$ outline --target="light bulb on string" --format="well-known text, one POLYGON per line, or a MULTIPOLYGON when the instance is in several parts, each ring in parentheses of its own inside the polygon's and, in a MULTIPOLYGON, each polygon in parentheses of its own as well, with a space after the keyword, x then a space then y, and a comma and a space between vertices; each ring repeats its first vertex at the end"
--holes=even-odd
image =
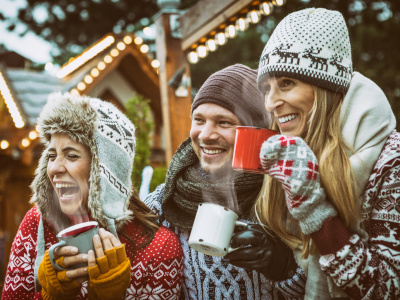
POLYGON ((199 45, 196 50, 197 54, 200 58, 203 58, 207 56, 208 55, 208 51, 206 46, 204 45, 199 45))
POLYGON ((248 12, 247 17, 249 21, 250 22, 254 24, 259 23, 261 19, 261 15, 259 11, 254 9, 253 9, 248 12))
POLYGON ((270 2, 262 2, 260 5, 259 9, 262 13, 263 14, 268 16, 269 15, 273 12, 274 7, 272 3, 270 2))
POLYGON ((247 30, 249 27, 249 23, 247 19, 248 18, 242 17, 241 17, 237 19, 235 23, 236 27, 238 30, 243 31, 247 30))
POLYGON ((197 63, 199 59, 198 60, 198 56, 196 52, 194 51, 192 51, 188 53, 188 58, 189 62, 193 64, 197 63))
POLYGON ((216 34, 215 39, 216 43, 219 45, 224 45, 227 41, 226 37, 224 32, 220 32, 216 34))
POLYGON ((282 5, 286 4, 286 0, 272 0, 272 4, 276 6, 284 6, 282 5))
POLYGON ((206 42, 206 44, 208 51, 213 52, 217 50, 218 46, 214 38, 209 38, 206 42))
POLYGON ((231 38, 233 38, 237 36, 237 32, 235 26, 231 24, 232 25, 227 26, 225 29, 225 33, 226 37, 231 38))

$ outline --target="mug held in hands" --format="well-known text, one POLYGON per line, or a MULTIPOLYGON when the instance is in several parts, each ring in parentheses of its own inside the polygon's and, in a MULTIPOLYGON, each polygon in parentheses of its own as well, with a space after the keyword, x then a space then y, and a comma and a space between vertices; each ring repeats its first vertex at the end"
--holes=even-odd
POLYGON ((232 164, 232 169, 239 170, 250 173, 255 173, 266 174, 260 161, 260 150, 263 143, 269 138, 274 135, 279 133, 276 131, 264 128, 249 126, 237 126, 236 129, 235 143, 232 164))
MULTIPOLYGON (((89 250, 94 250, 93 239, 94 235, 98 234, 99 227, 98 223, 94 221, 90 221, 74 225, 65 229, 61 231, 57 234, 57 238, 59 242, 51 246, 49 250, 49 257, 52 264, 55 269, 59 271, 69 270, 58 265, 55 261, 54 251, 57 247, 68 246, 73 246, 78 248, 78 253, 88 253, 89 250)), ((83 264, 77 264, 73 266, 73 270, 74 269, 86 266, 88 265, 85 263, 83 264)))
POLYGON ((211 203, 201 203, 199 205, 189 239, 189 246, 199 252, 213 256, 223 256, 239 248, 231 248, 230 245, 233 232, 236 226, 247 226, 247 224, 243 222, 237 221, 238 215, 233 211, 220 205, 211 203))

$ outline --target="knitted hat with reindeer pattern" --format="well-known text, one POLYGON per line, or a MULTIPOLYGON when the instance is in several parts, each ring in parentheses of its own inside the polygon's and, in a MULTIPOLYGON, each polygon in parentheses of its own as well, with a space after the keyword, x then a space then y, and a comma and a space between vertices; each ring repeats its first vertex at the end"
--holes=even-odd
POLYGON ((336 92, 343 93, 347 92, 350 82, 352 71, 351 49, 348 31, 345 21, 340 12, 319 8, 308 8, 290 14, 283 19, 277 26, 266 45, 263 51, 260 59, 257 79, 259 88, 262 90, 262 82, 267 78, 273 76, 285 76, 298 79, 323 88, 336 92))

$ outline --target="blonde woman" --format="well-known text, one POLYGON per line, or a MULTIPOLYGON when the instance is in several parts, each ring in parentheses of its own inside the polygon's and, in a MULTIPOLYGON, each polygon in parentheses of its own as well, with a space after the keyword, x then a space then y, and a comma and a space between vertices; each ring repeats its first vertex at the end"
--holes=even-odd
POLYGON ((336 11, 311 8, 292 13, 280 22, 265 47, 261 57, 258 75, 258 85, 265 97, 265 108, 275 117, 272 127, 281 133, 267 140, 263 145, 260 155, 266 174, 264 185, 256 204, 256 211, 261 223, 293 249, 297 261, 307 275, 307 281, 304 293, 306 299, 350 298, 355 299, 397 299, 400 295, 400 205, 400 135, 395 130, 395 118, 384 94, 374 83, 357 72, 353 72, 348 31, 342 15, 336 11))

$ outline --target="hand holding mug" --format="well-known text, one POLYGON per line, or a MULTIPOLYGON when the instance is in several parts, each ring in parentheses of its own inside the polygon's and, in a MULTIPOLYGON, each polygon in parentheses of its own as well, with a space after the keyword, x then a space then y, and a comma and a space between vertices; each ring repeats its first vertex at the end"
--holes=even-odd
POLYGON ((267 233, 262 225, 258 224, 252 224, 244 228, 238 228, 234 233, 232 240, 232 246, 246 246, 238 250, 228 254, 226 257, 230 263, 236 266, 256 271, 262 274, 269 279, 273 281, 281 281, 291 277, 290 273, 295 271, 297 267, 294 257, 292 249, 278 238, 267 233))
POLYGON ((285 192, 287 206, 289 211, 294 218, 298 220, 303 233, 307 235, 317 231, 322 227, 324 221, 329 218, 337 215, 337 211, 326 198, 325 192, 321 185, 318 161, 315 155, 303 139, 296 137, 290 137, 282 135, 275 135, 268 139, 262 146, 260 154, 260 159, 263 167, 266 173, 280 181, 285 192))
POLYGON ((95 234, 97 234, 99 228, 98 223, 94 221, 89 221, 71 226, 61 231, 56 235, 59 242, 51 246, 49 250, 49 254, 50 262, 57 271, 69 270, 75 268, 87 267, 87 257, 82 255, 75 258, 68 258, 67 261, 62 261, 63 267, 57 261, 58 257, 62 256, 75 249, 79 250, 73 254, 87 254, 90 249, 93 249, 93 244, 92 239, 95 234))
POLYGON ((71 246, 63 246, 55 248, 53 255, 55 258, 55 263, 64 269, 62 270, 58 270, 52 266, 52 261, 49 255, 49 251, 46 251, 45 255, 39 267, 38 274, 39 282, 42 288, 42 295, 44 299, 53 299, 66 300, 73 299, 79 293, 82 283, 88 280, 87 271, 87 267, 82 267, 74 268, 75 266, 83 264, 87 265, 88 260, 87 258, 87 254, 78 254, 78 248, 71 246))
POLYGON ((120 242, 114 235, 103 229, 99 229, 99 234, 93 237, 94 250, 89 250, 88 255, 89 291, 89 293, 96 294, 97 299, 123 299, 130 282, 130 260, 126 257, 125 245, 120 242))

